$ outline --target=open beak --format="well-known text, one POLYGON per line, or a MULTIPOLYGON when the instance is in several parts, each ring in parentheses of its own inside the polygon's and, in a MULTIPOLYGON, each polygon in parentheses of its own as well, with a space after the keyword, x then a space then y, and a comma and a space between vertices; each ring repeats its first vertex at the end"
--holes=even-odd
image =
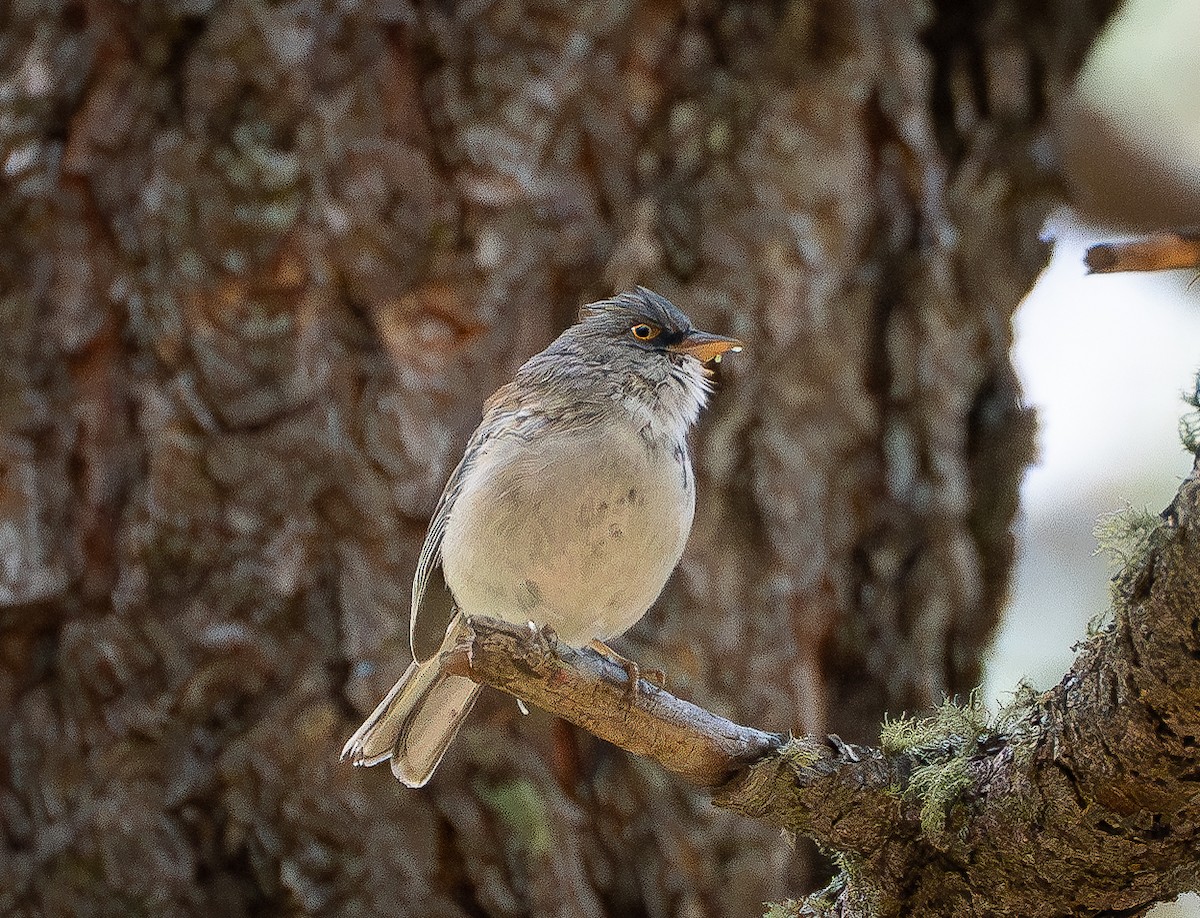
POLYGON ((679 342, 667 347, 668 351, 686 354, 695 358, 704 364, 710 361, 719 362, 722 355, 728 352, 737 353, 743 349, 743 344, 739 339, 693 330, 679 342))

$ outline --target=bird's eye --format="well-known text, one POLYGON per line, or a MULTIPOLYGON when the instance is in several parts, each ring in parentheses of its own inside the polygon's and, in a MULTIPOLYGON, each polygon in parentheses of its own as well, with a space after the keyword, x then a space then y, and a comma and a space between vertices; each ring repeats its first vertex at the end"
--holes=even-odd
POLYGON ((635 325, 631 328, 631 332, 636 339, 644 341, 652 340, 660 333, 660 329, 649 324, 644 323, 640 323, 635 325))

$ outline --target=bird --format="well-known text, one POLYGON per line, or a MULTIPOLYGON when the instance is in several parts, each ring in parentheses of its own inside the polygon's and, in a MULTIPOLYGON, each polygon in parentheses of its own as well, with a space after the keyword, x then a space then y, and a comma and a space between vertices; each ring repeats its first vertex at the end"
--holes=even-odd
POLYGON ((430 779, 472 707, 481 686, 466 677, 442 672, 438 660, 467 634, 466 615, 485 615, 523 625, 548 626, 568 645, 580 646, 617 637, 638 622, 657 598, 682 555, 695 512, 695 481, 686 437, 712 392, 710 363, 744 347, 738 339, 697 330, 684 312, 658 293, 639 287, 581 308, 579 318, 485 402, 480 420, 436 505, 417 564, 412 587, 409 636, 414 662, 345 745, 341 758, 366 767, 390 760, 393 775, 406 787, 421 787, 430 779), (417 625, 431 620, 446 633, 436 653, 418 654, 417 625))

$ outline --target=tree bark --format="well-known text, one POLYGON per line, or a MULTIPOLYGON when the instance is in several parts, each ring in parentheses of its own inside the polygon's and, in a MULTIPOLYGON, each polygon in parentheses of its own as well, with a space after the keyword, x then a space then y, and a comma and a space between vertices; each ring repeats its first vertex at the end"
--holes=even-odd
POLYGON ((558 721, 486 700, 429 788, 405 794, 383 773, 340 768, 335 755, 348 732, 404 667, 408 586, 428 515, 486 396, 571 319, 578 305, 639 281, 670 296, 705 326, 747 339, 694 445, 701 503, 687 556, 669 590, 628 640, 627 653, 668 670, 687 694, 724 716, 764 728, 873 738, 882 712, 919 709, 973 685, 1006 589, 1017 486, 1033 437, 1008 359, 1010 314, 1043 262, 1038 228, 1063 196, 1049 118, 1113 0, 731 3, 346 3, 330 9, 237 0, 180 4, 28 1, 0 8, 0 794, 0 912, 43 914, 743 915, 812 886, 808 865, 769 828, 701 804, 694 791, 558 721))

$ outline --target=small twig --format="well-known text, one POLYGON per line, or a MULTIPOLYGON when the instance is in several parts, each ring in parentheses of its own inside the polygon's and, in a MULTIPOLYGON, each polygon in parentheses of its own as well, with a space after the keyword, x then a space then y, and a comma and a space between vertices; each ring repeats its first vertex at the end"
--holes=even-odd
POLYGON ((1097 244, 1088 248, 1084 259, 1090 273, 1141 272, 1177 269, 1200 269, 1200 229, 1185 229, 1176 231, 1152 234, 1131 241, 1097 244))

